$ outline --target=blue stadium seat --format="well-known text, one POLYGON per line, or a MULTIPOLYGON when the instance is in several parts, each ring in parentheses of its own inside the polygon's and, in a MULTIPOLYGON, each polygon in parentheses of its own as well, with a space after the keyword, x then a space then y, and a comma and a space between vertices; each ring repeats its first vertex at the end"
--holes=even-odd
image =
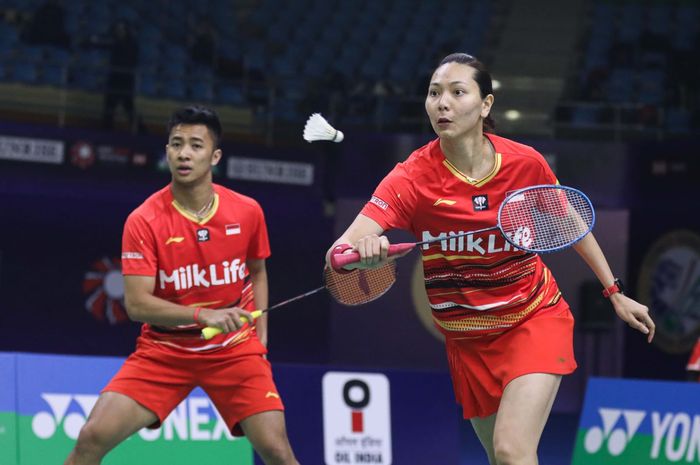
POLYGON ((189 94, 192 99, 199 102, 211 102, 214 98, 214 89, 212 81, 202 79, 198 79, 191 83, 189 87, 190 91, 189 94))
POLYGON ((182 79, 167 79, 163 84, 161 88, 161 92, 165 97, 174 99, 178 100, 186 98, 187 90, 185 84, 182 79))
POLYGON ((137 79, 137 93, 147 97, 153 97, 158 95, 159 91, 159 87, 157 78, 155 73, 151 72, 141 72, 137 79))
POLYGON ((16 62, 12 67, 11 80, 29 84, 37 83, 39 75, 36 64, 33 62, 16 62))
POLYGON ((632 101, 635 94, 635 72, 633 69, 625 68, 617 68, 612 70, 606 86, 606 92, 609 101, 622 103, 632 101))
POLYGON ((666 108, 665 115, 665 129, 671 133, 687 133, 690 131, 691 123, 691 116, 690 112, 684 109, 676 107, 666 108))
POLYGON ((67 79, 68 71, 66 66, 59 64, 44 64, 41 69, 41 82, 52 86, 59 87, 64 87, 67 83, 67 79))
POLYGON ((231 84, 223 84, 218 90, 218 99, 223 103, 231 105, 244 105, 246 102, 245 98, 239 86, 231 84))
POLYGON ((571 121, 572 125, 579 127, 587 127, 594 126, 599 124, 599 109, 595 107, 589 106, 577 106, 572 108, 572 112, 571 121))

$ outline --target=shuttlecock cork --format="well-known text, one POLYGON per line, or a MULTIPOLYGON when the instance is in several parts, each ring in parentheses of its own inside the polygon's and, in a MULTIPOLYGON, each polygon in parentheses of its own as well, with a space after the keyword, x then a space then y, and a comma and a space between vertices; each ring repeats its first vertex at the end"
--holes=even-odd
POLYGON ((309 142, 325 140, 340 143, 344 138, 343 132, 336 129, 328 123, 326 119, 319 113, 313 113, 308 119, 305 126, 303 134, 304 139, 309 142))

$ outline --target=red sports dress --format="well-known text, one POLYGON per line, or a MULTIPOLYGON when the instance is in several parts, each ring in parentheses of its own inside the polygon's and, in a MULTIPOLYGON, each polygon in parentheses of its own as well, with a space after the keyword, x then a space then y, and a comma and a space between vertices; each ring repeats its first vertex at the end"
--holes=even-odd
MULTIPOLYGON (((483 233, 441 241, 421 247, 426 290, 436 326, 446 336, 448 357, 457 399, 462 404, 465 418, 488 416, 496 411, 505 386, 513 379, 524 374, 536 372, 563 374, 572 372, 577 367, 573 354, 573 319, 551 273, 538 255, 516 249, 502 237, 498 229, 483 233)), ((419 241, 495 226, 499 206, 508 194, 520 188, 540 184, 557 184, 557 179, 542 156, 532 148, 491 134, 486 134, 496 151, 494 169, 483 179, 475 180, 464 175, 445 158, 437 139, 418 149, 404 162, 397 165, 379 185, 361 213, 377 222, 385 230, 397 228, 411 231, 419 241)))
MULTIPOLYGON (((255 200, 214 184, 215 199, 210 214, 199 220, 178 205, 168 186, 155 193, 129 215, 124 228, 122 251, 123 274, 155 277, 154 296, 178 304, 193 307, 219 308, 236 306, 250 310, 254 309, 252 286, 246 265, 247 259, 266 259, 270 254, 267 231, 262 210, 255 200)), ((201 386, 209 395, 229 427, 237 434, 239 421, 255 413, 284 409, 273 381, 269 363, 262 356, 267 352, 256 336, 254 327, 247 325, 237 332, 219 335, 208 341, 200 339, 200 325, 192 324, 174 327, 161 327, 143 324, 136 350, 104 390, 125 394, 155 413, 161 422, 189 393, 195 386, 201 386)))

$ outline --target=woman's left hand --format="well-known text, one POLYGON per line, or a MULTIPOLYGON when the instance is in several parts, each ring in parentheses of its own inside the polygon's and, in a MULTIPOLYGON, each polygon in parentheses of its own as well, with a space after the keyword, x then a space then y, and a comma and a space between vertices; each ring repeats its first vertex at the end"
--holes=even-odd
POLYGON ((649 310, 647 306, 641 304, 621 293, 615 293, 610 296, 611 303, 613 304, 616 314, 631 327, 647 335, 647 341, 652 342, 655 332, 655 324, 649 314, 649 310))

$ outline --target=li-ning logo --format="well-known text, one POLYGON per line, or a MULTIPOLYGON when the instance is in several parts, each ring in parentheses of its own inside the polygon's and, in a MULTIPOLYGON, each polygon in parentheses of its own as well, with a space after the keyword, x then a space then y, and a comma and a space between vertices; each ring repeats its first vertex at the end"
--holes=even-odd
POLYGON ((625 449, 639 428, 647 413, 640 410, 628 410, 601 408, 598 410, 603 424, 602 428, 597 426, 589 429, 584 438, 584 448, 589 454, 593 454, 599 451, 607 440, 607 449, 611 456, 618 456, 623 453, 625 449), (625 426, 620 425, 615 428, 621 416, 624 418, 625 426))
POLYGON ((478 195, 472 197, 474 210, 477 211, 482 211, 488 209, 488 196, 486 195, 478 195))
POLYGON ((437 199, 433 205, 434 206, 438 206, 442 204, 448 205, 451 206, 456 204, 456 201, 447 199, 439 198, 438 201, 437 199))

